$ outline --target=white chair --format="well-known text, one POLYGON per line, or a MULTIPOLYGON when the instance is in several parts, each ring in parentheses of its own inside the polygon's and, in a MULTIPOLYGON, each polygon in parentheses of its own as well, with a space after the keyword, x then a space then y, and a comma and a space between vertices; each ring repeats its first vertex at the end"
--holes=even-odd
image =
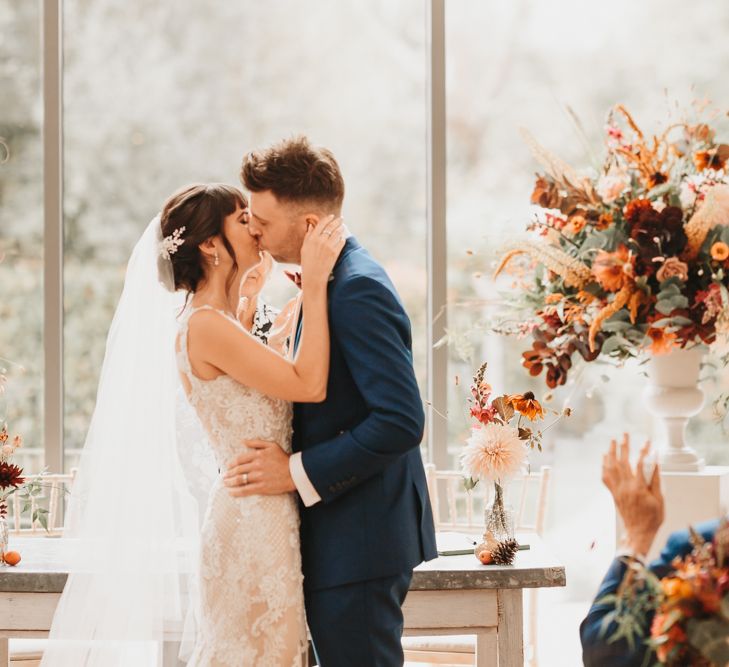
POLYGON ((77 470, 73 469, 69 474, 44 474, 28 476, 26 479, 31 482, 40 482, 40 493, 29 501, 30 505, 27 512, 22 512, 25 502, 17 492, 10 497, 9 515, 8 519, 10 535, 29 537, 57 537, 62 534, 63 526, 63 501, 65 492, 71 489, 77 470), (47 530, 38 519, 32 522, 31 518, 38 509, 46 511, 47 523, 47 530))
MULTIPOLYGON (((48 474, 28 476, 28 481, 40 481, 40 494, 32 498, 27 512, 22 512, 25 503, 17 493, 12 495, 9 507, 9 527, 11 536, 34 537, 59 537, 63 532, 63 503, 65 492, 71 488, 76 474, 75 468, 69 474, 48 474), (31 521, 33 514, 38 509, 45 510, 47 514, 47 531, 38 519, 31 521)), ((45 643, 44 638, 11 639, 9 643, 9 655, 11 667, 39 667, 45 643)))
MULTIPOLYGON (((482 533, 484 524, 484 509, 489 501, 493 485, 480 483, 470 493, 464 489, 462 473, 457 471, 440 471, 432 464, 427 464, 426 475, 435 523, 436 531, 457 531, 469 533, 482 533)), ((541 536, 544 528, 551 468, 543 467, 540 471, 528 473, 510 482, 507 488, 506 502, 513 505, 515 513, 515 529, 517 533, 533 532, 541 536)), ((406 660, 421 663, 459 665, 474 665, 475 655, 475 636, 404 637, 403 642, 406 660)), ((526 591, 528 607, 527 644, 530 667, 537 667, 537 588, 526 591)))

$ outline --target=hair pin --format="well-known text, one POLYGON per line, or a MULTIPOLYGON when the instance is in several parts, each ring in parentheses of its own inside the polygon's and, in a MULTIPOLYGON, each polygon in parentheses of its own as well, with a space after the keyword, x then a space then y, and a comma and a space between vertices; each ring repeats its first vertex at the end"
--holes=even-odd
POLYGON ((186 229, 185 225, 173 231, 171 235, 164 237, 160 243, 160 255, 165 259, 170 260, 172 255, 176 253, 179 247, 186 241, 180 237, 186 229))

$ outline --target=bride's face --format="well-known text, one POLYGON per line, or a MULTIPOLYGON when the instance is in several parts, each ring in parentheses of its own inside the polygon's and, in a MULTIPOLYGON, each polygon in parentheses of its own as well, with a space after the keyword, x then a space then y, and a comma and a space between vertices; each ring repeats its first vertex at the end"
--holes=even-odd
POLYGON ((225 218, 223 226, 223 230, 226 237, 233 249, 235 254, 235 258, 238 265, 238 272, 242 275, 261 261, 260 252, 257 240, 248 232, 248 210, 238 207, 235 211, 225 218))

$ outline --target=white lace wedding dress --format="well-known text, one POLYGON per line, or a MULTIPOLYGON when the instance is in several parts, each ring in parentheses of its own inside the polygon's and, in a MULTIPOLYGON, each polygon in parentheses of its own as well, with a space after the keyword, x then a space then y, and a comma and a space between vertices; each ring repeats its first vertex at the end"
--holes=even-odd
MULTIPOLYGON (((199 626, 189 667, 302 667, 307 646, 299 537, 299 515, 294 495, 232 498, 219 475, 210 493, 202 529, 199 584, 200 592, 199 626)), ((187 382, 188 398, 206 431, 220 471, 225 470, 230 459, 243 450, 245 440, 259 439, 278 443, 289 453, 291 449, 291 403, 271 398, 224 375, 205 381, 193 375, 188 355, 187 338, 189 320, 199 310, 212 308, 204 306, 190 310, 183 316, 178 343, 178 366, 187 382)))

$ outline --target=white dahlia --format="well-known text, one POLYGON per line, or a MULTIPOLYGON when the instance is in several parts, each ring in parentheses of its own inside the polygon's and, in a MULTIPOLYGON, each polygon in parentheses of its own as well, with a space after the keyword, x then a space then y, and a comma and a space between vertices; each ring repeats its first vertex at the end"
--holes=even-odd
POLYGON ((473 428, 460 459, 463 472, 475 479, 484 479, 502 483, 513 477, 524 468, 527 458, 527 448, 523 441, 519 439, 517 429, 501 424, 491 423, 485 426, 473 428))

